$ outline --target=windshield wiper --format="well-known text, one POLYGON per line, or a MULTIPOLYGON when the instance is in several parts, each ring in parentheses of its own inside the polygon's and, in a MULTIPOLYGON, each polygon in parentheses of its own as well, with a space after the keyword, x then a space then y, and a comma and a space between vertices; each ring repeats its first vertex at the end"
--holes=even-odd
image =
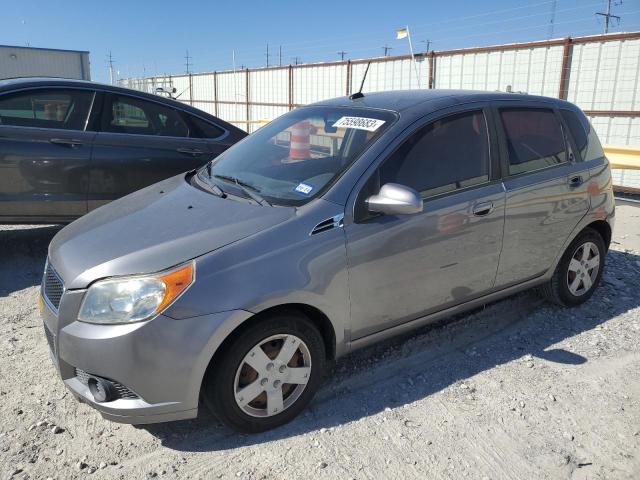
POLYGON ((214 174, 213 177, 236 184, 246 195, 261 205, 265 205, 272 206, 265 198, 260 195, 260 189, 253 185, 243 181, 235 177, 226 175, 218 175, 214 174))

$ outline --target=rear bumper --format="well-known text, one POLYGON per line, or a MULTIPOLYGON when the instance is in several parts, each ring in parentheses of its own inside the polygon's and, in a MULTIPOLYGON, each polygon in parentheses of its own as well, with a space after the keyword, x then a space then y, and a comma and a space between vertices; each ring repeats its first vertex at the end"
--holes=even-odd
MULTIPOLYGON (((179 320, 160 315, 149 321, 126 325, 97 325, 84 323, 65 317, 65 308, 77 303, 73 301, 74 292, 67 292, 63 297, 58 316, 46 305, 41 309, 45 326, 52 334, 51 351, 53 360, 66 386, 77 399, 95 408, 107 419, 122 423, 144 424, 192 418, 197 416, 200 388, 204 374, 215 351, 233 327, 251 315, 246 311, 231 311, 179 320), (96 402, 87 385, 76 376, 76 369, 117 382, 134 392, 137 398, 120 398, 107 402, 96 402)), ((74 313, 78 310, 71 308, 74 313)))

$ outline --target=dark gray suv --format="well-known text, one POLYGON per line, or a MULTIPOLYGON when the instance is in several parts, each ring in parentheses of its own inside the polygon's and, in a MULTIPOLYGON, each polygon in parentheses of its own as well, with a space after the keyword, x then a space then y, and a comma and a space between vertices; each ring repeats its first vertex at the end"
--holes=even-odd
POLYGON ((112 420, 140 424, 195 417, 201 397, 222 421, 238 430, 255 432, 272 428, 292 419, 311 400, 332 361, 355 349, 531 287, 541 286, 549 300, 572 307, 586 301, 594 292, 602 274, 615 216, 609 164, 585 115, 569 102, 540 97, 497 93, 433 90, 378 93, 330 100, 289 112, 247 137, 200 170, 173 177, 96 210, 61 230, 51 242, 42 289, 42 312, 53 359, 66 385, 76 396, 112 420))
POLYGON ((174 100, 127 89, 83 81, 43 78, 26 78, 0 81, 0 223, 66 223, 110 201, 179 173, 199 167, 244 137, 245 132, 209 114, 174 100))

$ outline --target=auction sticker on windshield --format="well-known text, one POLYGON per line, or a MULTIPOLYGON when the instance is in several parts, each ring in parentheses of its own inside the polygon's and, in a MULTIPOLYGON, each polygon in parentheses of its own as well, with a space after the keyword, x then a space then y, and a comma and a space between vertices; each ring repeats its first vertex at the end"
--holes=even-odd
POLYGON ((305 183, 301 183, 293 190, 301 194, 305 195, 309 195, 313 189, 314 187, 311 185, 305 183))
POLYGON ((385 123, 385 121, 378 119, 361 117, 343 116, 334 123, 332 127, 345 128, 349 128, 369 131, 372 132, 376 131, 377 129, 385 123))

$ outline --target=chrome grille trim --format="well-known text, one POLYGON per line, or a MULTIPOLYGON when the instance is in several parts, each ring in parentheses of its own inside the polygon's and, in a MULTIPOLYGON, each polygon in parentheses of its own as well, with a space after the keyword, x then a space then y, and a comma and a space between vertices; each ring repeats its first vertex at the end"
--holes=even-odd
POLYGON ((65 288, 62 280, 47 258, 41 287, 43 299, 44 299, 52 310, 57 313, 62 295, 64 294, 65 288))

